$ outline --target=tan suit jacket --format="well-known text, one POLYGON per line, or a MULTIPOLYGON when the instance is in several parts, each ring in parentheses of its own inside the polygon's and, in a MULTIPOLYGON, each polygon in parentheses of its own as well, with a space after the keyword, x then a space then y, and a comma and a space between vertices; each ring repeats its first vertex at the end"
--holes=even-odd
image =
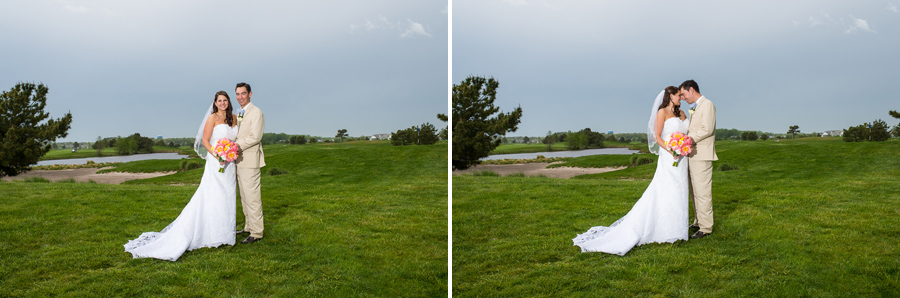
POLYGON ((714 161, 718 160, 715 149, 716 110, 714 104, 703 96, 698 100, 694 112, 691 116, 688 132, 688 136, 691 137, 696 145, 696 149, 689 157, 693 160, 698 160, 714 161))
POLYGON ((239 157, 236 161, 236 166, 244 168, 260 168, 266 165, 263 151, 261 143, 264 130, 264 117, 262 112, 251 102, 245 107, 243 118, 239 122, 239 126, 236 143, 242 151, 239 157))

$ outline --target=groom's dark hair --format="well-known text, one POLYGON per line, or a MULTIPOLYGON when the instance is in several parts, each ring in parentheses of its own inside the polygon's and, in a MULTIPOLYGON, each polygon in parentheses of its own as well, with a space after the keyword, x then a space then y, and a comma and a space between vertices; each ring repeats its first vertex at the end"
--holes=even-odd
POLYGON ((250 85, 244 82, 240 82, 239 84, 238 82, 235 88, 236 89, 241 87, 245 87, 247 91, 248 92, 252 92, 251 87, 250 85))
POLYGON ((679 88, 682 89, 688 90, 691 88, 692 88, 696 91, 694 92, 700 93, 699 87, 697 83, 693 80, 687 80, 682 83, 679 88))

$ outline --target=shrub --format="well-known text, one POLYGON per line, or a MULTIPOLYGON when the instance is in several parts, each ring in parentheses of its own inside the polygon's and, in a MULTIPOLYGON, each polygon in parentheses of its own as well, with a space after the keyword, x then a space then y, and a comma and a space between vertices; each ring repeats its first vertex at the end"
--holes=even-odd
POLYGON ((418 131, 417 138, 417 145, 430 145, 434 144, 439 140, 439 136, 437 131, 433 125, 427 122, 420 126, 420 130, 418 131))
POLYGON ((295 145, 302 145, 307 143, 307 140, 305 136, 301 135, 299 136, 292 136, 290 139, 290 144, 295 145))
POLYGON ((723 172, 727 171, 738 170, 740 169, 736 166, 735 166, 728 164, 723 164, 719 166, 719 170, 723 172))
POLYGON ((471 176, 486 177, 500 177, 500 175, 494 172, 486 170, 479 170, 481 171, 476 171, 472 172, 471 176))
POLYGON ((764 141, 768 139, 770 137, 766 134, 762 134, 760 137, 761 140, 764 141))
POLYGON ((42 177, 38 176, 33 176, 35 177, 29 177, 24 179, 24 182, 29 183, 49 183, 50 181, 42 177))
POLYGON ((286 170, 278 168, 272 168, 268 171, 268 175, 270 176, 274 176, 287 174, 290 173, 286 170))
POLYGON ((843 138, 844 142, 878 141, 885 141, 890 138, 890 134, 888 130, 888 125, 880 119, 875 121, 870 125, 868 122, 861 125, 844 129, 843 138))
POLYGON ((195 169, 201 168, 204 166, 198 160, 192 159, 182 159, 179 165, 180 169, 182 172, 195 169))
POLYGON ((653 159, 650 158, 646 156, 638 155, 633 155, 630 160, 631 165, 634 166, 638 166, 653 163, 653 159))

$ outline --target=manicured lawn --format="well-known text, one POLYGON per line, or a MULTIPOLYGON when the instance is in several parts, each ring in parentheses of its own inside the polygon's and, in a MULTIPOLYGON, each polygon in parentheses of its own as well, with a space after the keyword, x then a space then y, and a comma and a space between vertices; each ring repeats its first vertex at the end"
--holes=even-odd
MULTIPOLYGON (((453 177, 453 297, 493 296, 518 297, 691 296, 695 297, 892 296, 900 295, 900 158, 900 140, 875 143, 844 143, 840 139, 805 138, 783 141, 717 141, 718 167, 726 163, 740 170, 713 172, 714 233, 707 238, 667 244, 650 244, 634 248, 624 257, 598 253, 581 253, 570 239, 594 225, 608 225, 627 213, 650 182, 656 163, 568 180, 554 178, 469 176, 453 177)), ((592 162, 589 157, 569 160, 587 166, 614 162, 615 157, 603 157, 592 162)))
MULTIPOLYGON (((176 217, 195 191, 202 170, 193 170, 153 179, 131 181, 125 185, 5 182, 0 183, 0 260, 3 264, 0 274, 5 296, 84 296, 245 297, 345 297, 368 296, 391 297, 430 297, 446 295, 448 278, 447 257, 447 144, 395 147, 386 142, 351 142, 347 143, 296 146, 274 145, 265 147, 267 166, 263 171, 262 194, 266 228, 264 240, 253 244, 201 249, 185 253, 177 262, 132 258, 122 245, 146 231, 160 231, 176 217), (287 174, 272 176, 266 174, 273 168, 287 170, 287 174)), ((237 225, 242 226, 244 218, 237 200, 237 225)), ((133 171, 160 165, 135 164, 133 171)))

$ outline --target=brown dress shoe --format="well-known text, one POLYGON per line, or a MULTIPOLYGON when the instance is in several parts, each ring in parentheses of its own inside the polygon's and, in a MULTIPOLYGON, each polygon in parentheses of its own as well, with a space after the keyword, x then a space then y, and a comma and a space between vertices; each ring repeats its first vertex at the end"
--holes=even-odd
POLYGON ((690 239, 697 239, 705 237, 711 234, 712 233, 705 233, 701 231, 697 231, 697 232, 690 236, 690 239))
POLYGON ((262 238, 255 238, 251 236, 248 236, 247 238, 240 242, 243 244, 250 244, 255 242, 261 239, 262 238))

